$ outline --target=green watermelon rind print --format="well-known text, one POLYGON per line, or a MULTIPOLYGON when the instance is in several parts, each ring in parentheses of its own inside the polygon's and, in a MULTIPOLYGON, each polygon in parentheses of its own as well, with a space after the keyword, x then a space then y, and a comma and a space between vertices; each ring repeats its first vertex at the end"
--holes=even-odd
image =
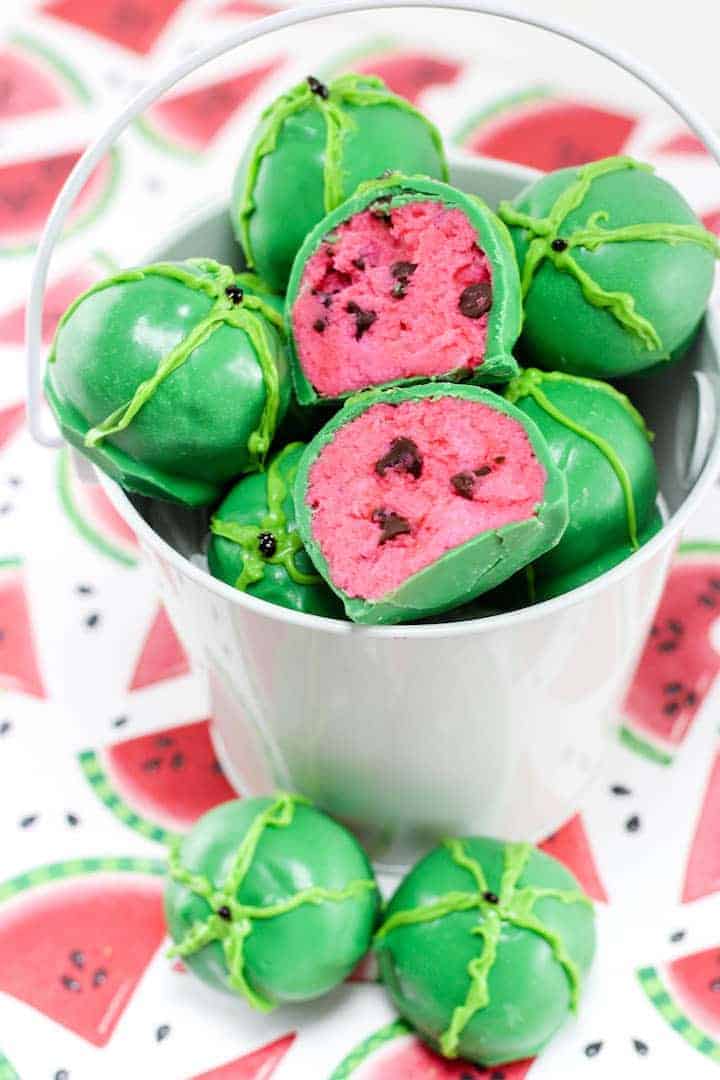
POLYGON ((333 1071, 328 1080, 348 1080, 363 1063, 382 1046, 400 1037, 412 1034, 412 1028, 404 1020, 398 1019, 377 1030, 356 1046, 333 1071))
POLYGON ((17 46, 21 49, 42 59, 63 80, 68 84, 77 98, 80 102, 87 103, 91 101, 91 95, 87 86, 72 67, 65 60, 43 43, 34 37, 24 33, 16 32, 8 40, 7 45, 11 46, 17 46))
POLYGON ((500 98, 482 109, 474 112, 464 120, 460 127, 450 139, 456 145, 465 146, 471 136, 475 134, 479 126, 521 106, 536 104, 553 99, 556 92, 548 86, 533 86, 500 98))
POLYGON ((0 1080, 22 1080, 10 1062, 0 1050, 0 1080))
POLYGON ((662 980, 658 971, 653 965, 639 970, 637 976, 641 986, 650 1001, 670 1027, 696 1050, 716 1063, 720 1064, 720 1044, 700 1029, 687 1017, 675 1003, 662 980))
MULTIPOLYGON (((112 200, 119 187, 120 177, 122 171, 120 154, 117 147, 113 147, 106 153, 109 160, 109 176, 105 183, 99 199, 71 225, 65 228, 57 243, 63 242, 79 231, 88 227, 100 217, 112 200)), ((35 251, 38 245, 37 241, 16 246, 3 246, 0 240, 0 259, 17 257, 27 255, 35 251)))
POLYGON ((82 772, 99 800, 106 806, 121 823, 147 839, 168 845, 177 839, 178 835, 135 812, 112 787, 98 755, 94 750, 80 752, 78 759, 82 772))
POLYGON ((322 81, 327 82, 338 75, 352 69, 352 65, 368 58, 382 55, 399 49, 402 43, 400 39, 387 34, 366 40, 358 46, 343 51, 328 64, 322 65, 318 71, 318 75, 322 81))
POLYGON ((23 873, 0 884, 0 903, 10 899, 29 889, 76 877, 99 873, 127 872, 159 876, 164 876, 166 872, 166 864, 158 860, 134 856, 109 856, 105 857, 90 857, 67 860, 32 869, 23 873))
POLYGON ((60 503, 67 516, 78 533, 89 543, 101 553, 128 567, 137 567, 138 559, 107 539, 87 521, 82 516, 73 500, 70 479, 71 459, 69 449, 65 446, 58 456, 57 479, 57 490, 60 503))
POLYGON ((162 151, 184 160, 196 160, 204 155, 205 151, 197 150, 174 141, 155 127, 152 121, 142 114, 134 122, 135 129, 140 135, 162 151))

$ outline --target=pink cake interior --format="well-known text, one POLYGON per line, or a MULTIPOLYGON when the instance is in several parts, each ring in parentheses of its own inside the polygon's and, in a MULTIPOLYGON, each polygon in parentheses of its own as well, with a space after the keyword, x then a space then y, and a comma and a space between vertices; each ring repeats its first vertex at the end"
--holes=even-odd
POLYGON ((325 240, 306 263, 292 317, 297 352, 306 378, 321 395, 332 396, 409 377, 447 374, 461 368, 475 369, 483 361, 491 296, 491 270, 487 258, 478 247, 475 230, 463 212, 428 199, 389 209, 386 202, 357 214, 338 227, 329 242, 325 240))
POLYGON ((310 469, 307 500, 312 510, 312 532, 327 562, 333 582, 351 596, 377 599, 397 589, 406 579, 480 533, 530 518, 543 496, 546 475, 520 422, 478 402, 448 396, 405 401, 396 405, 376 404, 336 431, 332 441, 323 448, 310 469))

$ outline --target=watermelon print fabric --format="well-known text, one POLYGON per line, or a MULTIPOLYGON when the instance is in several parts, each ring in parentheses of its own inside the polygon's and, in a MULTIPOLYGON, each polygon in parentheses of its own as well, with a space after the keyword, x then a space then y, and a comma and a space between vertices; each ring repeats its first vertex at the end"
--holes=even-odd
MULTIPOLYGON (((680 1075, 698 1080, 720 1076, 720 494, 717 487, 688 528, 601 773, 583 808, 541 845, 568 865, 597 903, 600 950, 581 1011, 541 1058, 491 1070, 439 1059, 397 1020, 368 957, 331 998, 261 1016, 197 983, 181 962, 168 960, 160 894, 167 844, 207 809, 235 795, 216 757, 207 691, 159 600, 135 536, 96 484, 86 483, 68 452, 36 448, 25 429, 23 320, 34 247, 53 200, 79 153, 109 116, 148 79, 194 48, 282 7, 285 0, 19 0, 10 4, 0 48, 0 787, 0 1080, 279 1080, 603 1080, 680 1075)), ((613 153, 637 154, 682 188, 708 226, 720 232, 716 170, 695 139, 664 115, 647 115, 627 98, 577 90, 540 69, 511 84, 515 67, 495 49, 483 56, 476 35, 434 33, 424 12, 384 21, 382 39, 368 16, 308 28, 232 55, 190 78, 131 128, 88 184, 52 265, 42 327, 45 347, 66 304, 100 276, 142 258, 148 243, 213 193, 227 189, 235 158, 265 102, 312 70, 321 75, 352 69, 379 74, 437 121, 449 141, 470 151, 547 169, 613 153)))

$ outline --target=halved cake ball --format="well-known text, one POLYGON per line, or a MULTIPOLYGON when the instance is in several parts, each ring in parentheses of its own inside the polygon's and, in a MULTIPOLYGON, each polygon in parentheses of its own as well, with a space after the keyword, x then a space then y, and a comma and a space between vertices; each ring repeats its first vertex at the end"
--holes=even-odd
POLYGON ((521 272, 525 315, 519 346, 523 360, 535 366, 602 378, 622 377, 683 356, 696 334, 710 295, 720 241, 703 227, 682 195, 647 165, 626 157, 610 157, 575 168, 557 170, 534 182, 511 203, 501 203, 498 213, 510 228, 521 272))
POLYGON ((298 530, 315 565, 343 601, 348 616, 356 622, 381 624, 409 621, 451 609, 489 590, 556 544, 567 525, 567 488, 536 426, 525 414, 488 390, 448 383, 364 393, 351 401, 315 436, 300 461, 294 490, 298 530))
POLYGON ((346 397, 367 388, 439 379, 488 383, 505 381, 518 372, 511 351, 521 327, 520 283, 507 229, 482 201, 435 180, 397 175, 366 184, 317 226, 306 240, 295 261, 287 295, 287 322, 291 335, 291 358, 297 396, 302 405, 346 397))
POLYGON ((266 110, 237 169, 232 194, 232 222, 249 267, 257 271, 279 293, 285 290, 294 258, 308 232, 326 215, 351 195, 362 181, 370 180, 389 168, 446 179, 447 169, 441 138, 435 126, 405 99, 392 93, 379 78, 347 73, 326 84, 311 76, 278 98, 266 110))
POLYGON ((65 438, 128 490, 197 507, 215 501, 231 478, 261 468, 278 426, 287 410, 291 390, 281 318, 276 308, 244 291, 232 269, 208 259, 194 259, 179 263, 161 263, 120 272, 96 284, 73 303, 60 321, 48 365, 45 390, 65 438))

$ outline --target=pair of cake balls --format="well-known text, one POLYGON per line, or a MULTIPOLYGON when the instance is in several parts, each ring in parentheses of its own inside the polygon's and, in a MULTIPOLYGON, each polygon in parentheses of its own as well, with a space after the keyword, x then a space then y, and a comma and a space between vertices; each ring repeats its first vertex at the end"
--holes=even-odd
POLYGON ((641 163, 621 156, 551 173, 493 212, 481 199, 450 186, 440 135, 424 116, 374 78, 344 76, 327 85, 311 77, 269 106, 237 170, 231 212, 247 269, 243 274, 204 258, 125 271, 101 282, 72 305, 58 328, 48 370, 47 395, 67 438, 130 491, 195 507, 213 505, 207 558, 212 573, 239 591, 305 613, 377 625, 440 617, 509 581, 520 602, 551 598, 592 579, 633 553, 661 527, 651 434, 629 399, 609 379, 663 368, 685 354, 706 309, 718 246, 676 190, 641 163))
POLYGON ((300 796, 281 793, 275 796, 228 802, 205 814, 171 854, 165 907, 175 955, 209 985, 237 994, 259 1010, 322 996, 346 978, 372 945, 377 954, 381 979, 401 1015, 442 1055, 492 1066, 539 1053, 576 1007, 595 952, 594 908, 573 876, 555 859, 529 845, 476 837, 447 839, 409 871, 384 910, 370 863, 352 834, 300 796))

